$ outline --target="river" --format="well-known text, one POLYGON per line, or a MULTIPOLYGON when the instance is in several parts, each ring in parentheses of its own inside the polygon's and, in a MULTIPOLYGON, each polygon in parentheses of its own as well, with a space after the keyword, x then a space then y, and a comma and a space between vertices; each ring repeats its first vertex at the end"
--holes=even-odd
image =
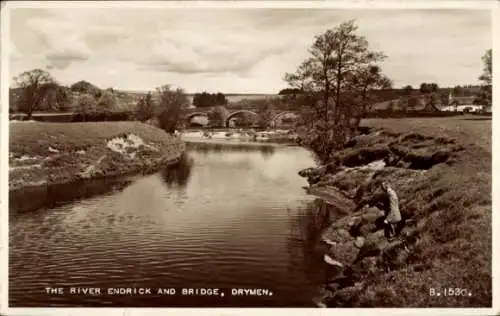
MULTIPOLYGON (((11 212, 9 238, 9 301, 11 307, 62 306, 104 307, 108 306, 137 307, 223 306, 258 307, 301 307, 314 306, 312 301, 324 277, 322 260, 312 249, 310 236, 314 233, 310 224, 312 197, 307 195, 302 188, 307 182, 296 174, 301 169, 315 165, 311 155, 303 148, 287 146, 232 146, 208 144, 191 144, 186 154, 178 165, 167 167, 153 175, 135 177, 123 185, 103 194, 66 203, 54 203, 30 212, 11 212), (151 288, 152 295, 107 295, 107 288, 151 288), (218 296, 198 295, 182 295, 182 288, 207 289, 220 288, 218 296), (70 287, 101 288, 101 295, 70 294, 70 287), (243 295, 232 295, 236 289, 262 289, 262 295, 243 295), (157 288, 175 289, 175 295, 157 294, 157 288), (47 293, 46 287, 63 288, 64 294, 47 293)), ((75 188, 66 186, 57 190, 63 196, 65 191, 74 192, 75 188)))

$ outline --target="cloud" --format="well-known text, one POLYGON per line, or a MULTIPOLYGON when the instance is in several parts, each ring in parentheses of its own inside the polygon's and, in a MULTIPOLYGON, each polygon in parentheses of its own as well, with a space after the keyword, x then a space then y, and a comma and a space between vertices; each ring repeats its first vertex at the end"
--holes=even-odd
POLYGON ((284 87, 283 76, 285 72, 293 72, 306 57, 314 36, 353 18, 359 26, 359 33, 367 38, 372 48, 383 51, 388 57, 382 67, 397 86, 435 80, 441 85, 474 83, 482 67, 480 57, 491 44, 491 16, 489 12, 478 10, 345 10, 257 9, 198 9, 160 8, 150 9, 88 8, 82 9, 59 8, 47 10, 16 9, 11 16, 11 40, 16 50, 11 50, 12 72, 21 72, 32 66, 49 68, 55 77, 69 84, 83 79, 102 86, 130 89, 147 89, 167 83, 183 87, 189 91, 212 90, 230 92, 255 91, 274 92, 284 87))
POLYGON ((85 53, 78 51, 53 51, 55 52, 48 53, 45 58, 49 63, 47 67, 50 69, 54 68, 59 69, 64 69, 68 67, 72 62, 79 61, 84 61, 88 59, 89 55, 85 53))

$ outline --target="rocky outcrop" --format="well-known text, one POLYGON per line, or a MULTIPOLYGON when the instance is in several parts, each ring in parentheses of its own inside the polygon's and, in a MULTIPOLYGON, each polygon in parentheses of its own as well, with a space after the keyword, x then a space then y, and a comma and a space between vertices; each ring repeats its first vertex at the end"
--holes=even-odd
POLYGON ((345 149, 336 154, 332 163, 317 167, 300 170, 299 175, 308 179, 309 186, 306 190, 311 194, 316 195, 329 205, 334 205, 335 220, 322 231, 320 240, 321 246, 316 248, 322 251, 325 264, 335 271, 332 278, 327 280, 318 302, 318 306, 351 306, 356 297, 373 277, 404 266, 409 260, 420 231, 411 208, 411 199, 407 192, 418 179, 425 176, 427 170, 439 164, 453 164, 455 155, 463 149, 450 139, 427 137, 412 133, 398 134, 380 130, 376 130, 355 138, 345 145, 345 149), (356 203, 372 190, 373 182, 378 179, 388 181, 399 194, 402 207, 403 222, 398 227, 399 237, 393 240, 387 238, 383 222, 383 212, 375 207, 366 207, 354 213, 356 203))

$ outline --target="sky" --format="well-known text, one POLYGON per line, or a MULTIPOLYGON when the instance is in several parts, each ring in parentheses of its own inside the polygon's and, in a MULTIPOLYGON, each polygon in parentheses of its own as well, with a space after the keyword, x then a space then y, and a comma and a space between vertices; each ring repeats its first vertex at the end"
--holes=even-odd
POLYGON ((383 51, 387 56, 381 67, 397 88, 409 84, 417 87, 422 82, 435 82, 442 87, 477 83, 482 70, 481 56, 492 46, 491 12, 487 10, 463 10, 318 9, 169 8, 15 8, 10 10, 10 77, 35 68, 45 69, 62 84, 70 85, 80 80, 86 80, 102 88, 112 87, 125 90, 144 91, 166 84, 182 88, 191 93, 204 91, 230 93, 276 93, 287 86, 283 79, 285 72, 294 72, 302 61, 308 57, 308 50, 315 36, 348 20, 355 19, 359 35, 365 36, 372 49, 383 51))

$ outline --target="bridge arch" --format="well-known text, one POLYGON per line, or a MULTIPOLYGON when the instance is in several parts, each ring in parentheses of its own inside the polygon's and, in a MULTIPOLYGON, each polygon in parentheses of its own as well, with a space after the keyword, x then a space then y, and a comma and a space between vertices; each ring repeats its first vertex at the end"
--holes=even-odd
POLYGON ((208 114, 204 112, 194 112, 189 114, 188 113, 185 117, 185 120, 188 122, 190 122, 193 117, 200 116, 208 117, 208 114))
POLYGON ((270 122, 272 125, 276 125, 277 121, 284 116, 289 115, 293 115, 295 120, 296 119, 297 119, 299 115, 297 113, 290 111, 285 111, 278 113, 272 117, 270 122))
POLYGON ((228 116, 225 121, 225 126, 229 126, 229 123, 232 118, 240 114, 241 114, 245 113, 250 114, 256 117, 258 117, 258 114, 256 112, 248 110, 238 110, 228 115, 228 116))

